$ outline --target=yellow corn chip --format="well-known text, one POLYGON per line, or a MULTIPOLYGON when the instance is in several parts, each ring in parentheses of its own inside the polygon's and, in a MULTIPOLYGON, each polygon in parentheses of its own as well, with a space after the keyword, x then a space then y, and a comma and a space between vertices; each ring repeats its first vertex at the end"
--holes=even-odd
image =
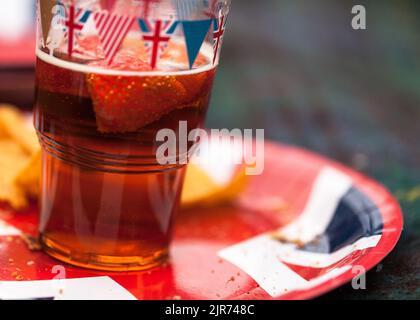
POLYGON ((19 210, 27 206, 28 202, 25 196, 25 192, 15 184, 15 179, 19 172, 26 166, 28 159, 27 154, 22 150, 20 146, 11 140, 1 139, 0 144, 0 200, 8 202, 12 207, 19 210))
POLYGON ((18 174, 15 179, 15 184, 23 190, 26 195, 34 199, 38 198, 39 193, 40 189, 41 161, 41 150, 39 149, 29 160, 23 168, 18 174))
POLYGON ((36 152, 39 148, 38 140, 36 134, 35 130, 28 125, 27 121, 22 113, 16 108, 10 105, 6 105, 2 104, 4 105, 0 105, 0 136, 6 137, 13 140, 26 152, 31 155, 36 152))
POLYGON ((39 184, 40 167, 39 152, 40 148, 35 131, 28 122, 24 114, 15 107, 4 104, 0 106, 0 201, 5 202, 18 211, 28 206, 28 198, 37 196, 39 192, 39 184))

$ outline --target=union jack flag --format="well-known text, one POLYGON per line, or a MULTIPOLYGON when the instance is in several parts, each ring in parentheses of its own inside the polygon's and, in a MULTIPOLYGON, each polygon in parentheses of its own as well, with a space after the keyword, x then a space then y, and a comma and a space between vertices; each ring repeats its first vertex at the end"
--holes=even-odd
POLYGON ((138 21, 141 30, 143 34, 143 38, 146 47, 150 56, 150 64, 153 69, 155 69, 160 55, 167 46, 178 25, 178 21, 170 20, 156 20, 152 21, 148 19, 139 19, 138 21))
POLYGON ((219 19, 214 19, 213 27, 214 31, 213 34, 214 44, 213 49, 214 47, 214 52, 213 65, 216 62, 218 54, 220 50, 225 30, 227 19, 225 15, 220 15, 219 19))
POLYGON ((287 291, 308 289, 337 277, 352 268, 366 252, 375 248, 381 239, 383 232, 383 220, 379 208, 361 191, 353 184, 353 180, 348 176, 333 168, 325 167, 320 172, 313 182, 312 190, 300 215, 289 224, 271 233, 259 235, 219 251, 219 256, 229 261, 248 273, 265 291, 273 297, 281 296, 287 291))
POLYGON ((105 11, 95 12, 94 17, 95 25, 98 32, 99 36, 104 52, 106 60, 109 64, 112 63, 113 59, 115 56, 125 37, 131 28, 132 25, 135 20, 135 18, 129 16, 112 14, 104 10, 105 11))
POLYGON ((91 13, 91 11, 80 8, 76 8, 72 5, 65 8, 65 14, 66 16, 64 21, 64 25, 66 29, 66 35, 68 38, 68 55, 72 57, 74 47, 75 45, 75 41, 77 34, 75 31, 79 31, 80 32, 83 28, 89 17, 91 13))

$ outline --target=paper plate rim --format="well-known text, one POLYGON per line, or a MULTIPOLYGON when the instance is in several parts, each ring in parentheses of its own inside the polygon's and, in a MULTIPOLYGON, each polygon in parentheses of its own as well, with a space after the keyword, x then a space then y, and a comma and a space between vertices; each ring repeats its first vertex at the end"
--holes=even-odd
MULTIPOLYGON (((367 272, 375 267, 391 253, 397 244, 402 234, 404 222, 403 213, 401 208, 398 202, 388 189, 380 183, 369 177, 336 161, 314 152, 306 150, 300 147, 278 143, 271 141, 265 143, 266 148, 282 149, 286 149, 323 162, 349 175, 353 180, 355 185, 374 202, 379 210, 384 223, 383 232, 380 241, 374 250, 380 253, 369 253, 362 255, 358 261, 358 265, 364 268, 367 272), (385 202, 378 202, 380 197, 384 198, 385 202)), ((356 276, 351 269, 334 278, 324 282, 309 289, 294 291, 279 297, 272 298, 272 300, 298 300, 313 299, 321 296, 350 282, 356 276)))

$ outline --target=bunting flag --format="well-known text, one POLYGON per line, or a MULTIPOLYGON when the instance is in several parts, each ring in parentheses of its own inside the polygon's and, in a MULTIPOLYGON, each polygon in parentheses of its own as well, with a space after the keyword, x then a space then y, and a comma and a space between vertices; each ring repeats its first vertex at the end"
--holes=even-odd
MULTIPOLYGON (((56 30, 56 35, 48 47, 52 53, 60 44, 65 36, 68 40, 67 49, 69 57, 76 53, 76 44, 88 20, 92 17, 104 54, 106 60, 110 65, 134 23, 138 22, 147 51, 150 56, 150 65, 155 70, 159 59, 175 32, 178 24, 182 25, 188 59, 189 68, 192 69, 210 29, 213 31, 214 49, 213 64, 216 64, 225 30, 227 14, 220 13, 219 18, 215 18, 211 13, 218 0, 205 0, 201 2, 194 0, 172 0, 176 9, 177 21, 171 17, 160 20, 147 18, 153 5, 157 5, 161 0, 135 0, 142 4, 142 13, 143 17, 118 14, 113 14, 106 10, 98 11, 92 11, 72 5, 65 6, 56 1, 62 9, 55 14, 60 16, 60 28, 56 30), (196 11, 203 17, 199 20, 195 19, 189 20, 196 11)), ((46 9, 41 7, 38 12, 45 13, 46 9)), ((89 23, 89 31, 91 26, 89 23)))
POLYGON ((73 53, 74 45, 75 44, 76 32, 82 30, 90 15, 92 11, 85 10, 81 8, 76 8, 72 5, 65 8, 66 12, 66 16, 65 23, 66 33, 68 37, 68 55, 71 57, 73 53))
POLYGON ((225 15, 220 15, 219 19, 214 19, 214 30, 213 34, 214 44, 214 53, 213 64, 215 64, 219 53, 224 35, 227 20, 225 15))
POLYGON ((94 13, 94 18, 95 24, 104 52, 106 60, 110 64, 115 56, 124 39, 129 31, 135 19, 131 17, 122 15, 115 15, 111 14, 107 11, 102 11, 94 13))
POLYGON ((179 21, 169 20, 156 20, 152 21, 148 19, 139 19, 138 21, 141 30, 143 34, 143 39, 150 55, 150 64, 153 69, 155 69, 157 65, 158 59, 163 50, 167 47, 168 43, 175 31, 179 21))
MULTIPOLYGON (((160 2, 160 0, 141 0, 139 1, 143 2, 143 10, 142 17, 145 19, 147 19, 149 16, 152 3, 153 4, 159 4, 160 2)), ((138 1, 140 0, 136 0, 138 1)))
POLYGON ((41 37, 43 40, 44 46, 47 42, 48 35, 51 25, 51 24, 53 17, 53 8, 57 5, 57 1, 55 0, 45 0, 43 1, 37 1, 38 18, 40 19, 40 23, 41 29, 42 32, 41 37))
POLYGON ((191 70, 200 50, 205 39, 209 31, 211 25, 213 21, 211 18, 206 20, 188 21, 182 21, 182 22, 189 61, 189 66, 191 70))

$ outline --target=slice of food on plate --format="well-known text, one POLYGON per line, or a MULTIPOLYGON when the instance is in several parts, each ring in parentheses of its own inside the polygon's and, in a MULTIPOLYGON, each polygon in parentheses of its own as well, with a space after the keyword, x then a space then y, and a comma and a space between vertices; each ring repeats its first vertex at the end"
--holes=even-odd
POLYGON ((181 203, 183 207, 188 207, 200 205, 206 206, 215 205, 228 202, 236 198, 245 187, 247 179, 245 167, 241 162, 242 154, 242 149, 237 146, 233 145, 227 140, 212 137, 207 141, 203 141, 200 145, 188 166, 183 190, 182 192, 181 203))
POLYGON ((31 155, 37 151, 39 147, 37 136, 35 130, 32 125, 29 125, 27 119, 22 112, 15 107, 7 104, 2 104, 4 105, 0 105, 0 137, 3 139, 7 139, 13 141, 19 145, 23 150, 27 154, 31 155))
POLYGON ((0 201, 4 201, 11 205, 14 209, 22 209, 27 206, 28 202, 25 196, 25 192, 15 184, 15 178, 25 166, 27 162, 28 156, 22 148, 12 140, 6 139, 0 139, 0 150, 2 151, 0 154, 0 201))
POLYGON ((10 105, 0 105, 0 149, 2 152, 0 154, 0 201, 9 205, 16 210, 21 210, 26 208, 29 204, 29 199, 37 197, 39 190, 39 185, 40 165, 37 165, 40 149, 37 137, 35 131, 23 113, 16 108, 10 105))

